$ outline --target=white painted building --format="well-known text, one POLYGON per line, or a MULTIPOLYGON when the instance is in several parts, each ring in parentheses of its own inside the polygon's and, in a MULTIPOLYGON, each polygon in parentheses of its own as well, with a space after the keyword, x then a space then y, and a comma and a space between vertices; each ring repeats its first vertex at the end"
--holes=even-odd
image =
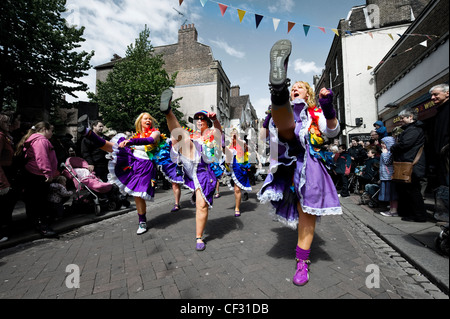
POLYGON ((373 129, 373 125, 378 119, 377 101, 374 98, 376 89, 373 74, 373 70, 380 62, 386 54, 399 39, 398 34, 403 34, 408 27, 407 25, 378 29, 373 31, 371 36, 367 33, 355 33, 352 35, 345 36, 341 39, 342 45, 342 54, 344 90, 345 119, 349 127, 346 130, 346 135, 353 134, 368 134, 373 129), (356 118, 363 118, 363 126, 356 127, 356 118), (393 39, 388 35, 392 35, 393 39))

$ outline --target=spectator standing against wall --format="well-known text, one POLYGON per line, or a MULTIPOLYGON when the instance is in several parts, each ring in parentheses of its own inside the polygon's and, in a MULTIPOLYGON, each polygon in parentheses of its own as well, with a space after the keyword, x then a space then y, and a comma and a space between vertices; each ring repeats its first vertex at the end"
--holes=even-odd
POLYGON ((433 137, 433 158, 437 176, 437 186, 435 193, 435 212, 434 216, 436 219, 448 222, 449 218, 449 127, 449 88, 448 84, 441 84, 431 88, 430 90, 431 98, 435 105, 437 105, 437 114, 435 117, 433 137))
POLYGON ((24 197, 26 212, 28 217, 39 232, 45 237, 53 237, 57 234, 50 226, 51 219, 49 205, 47 199, 49 192, 50 183, 55 177, 59 176, 56 154, 53 146, 49 141, 53 134, 53 126, 46 122, 40 122, 33 125, 17 146, 16 156, 24 155, 26 162, 24 169, 24 197))
MULTIPOLYGON (((426 165, 425 152, 422 152, 420 159, 413 168, 411 183, 396 183, 396 187, 398 195, 398 214, 403 217, 403 220, 418 222, 424 222, 427 220, 425 207, 423 197, 421 193, 421 188, 420 179, 426 176, 426 165)), ((413 162, 420 149, 425 145, 425 136, 423 128, 424 124, 417 120, 417 111, 411 109, 407 109, 400 112, 399 117, 403 123, 402 128, 402 132, 398 137, 397 142, 391 147, 391 151, 394 157, 394 161, 401 162, 413 162)))
POLYGON ((12 186, 12 178, 14 174, 12 165, 14 152, 13 139, 10 133, 10 118, 5 114, 0 114, 0 242, 8 240, 11 235, 10 233, 10 229, 12 221, 12 214, 17 198, 15 191, 12 186))
POLYGON ((434 158, 436 165, 439 185, 449 186, 448 156, 449 134, 449 92, 449 88, 448 84, 443 84, 432 87, 430 91, 432 101, 438 106, 438 112, 435 118, 433 139, 434 151, 434 158), (447 146, 447 152, 445 149, 447 146))

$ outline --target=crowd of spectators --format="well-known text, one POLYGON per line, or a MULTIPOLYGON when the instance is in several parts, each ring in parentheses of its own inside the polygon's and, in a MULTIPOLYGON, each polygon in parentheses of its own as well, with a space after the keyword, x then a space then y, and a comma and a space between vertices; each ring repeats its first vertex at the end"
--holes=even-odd
MULTIPOLYGON (((0 205, 1 209, 0 220, 0 242, 8 240, 13 235, 13 212, 19 200, 24 203, 28 222, 40 233, 45 237, 57 237, 56 233, 51 226, 54 221, 65 216, 69 210, 64 204, 68 202, 74 193, 72 182, 61 174, 64 168, 60 165, 70 157, 81 157, 89 163, 89 171, 103 181, 107 183, 108 166, 108 158, 98 149, 92 148, 87 139, 79 139, 76 145, 71 134, 59 135, 53 134, 54 126, 44 121, 34 124, 21 121, 21 115, 11 112, 1 112, 0 117, 0 205)), ((98 134, 102 134, 104 126, 101 121, 96 121, 91 124, 98 134)))

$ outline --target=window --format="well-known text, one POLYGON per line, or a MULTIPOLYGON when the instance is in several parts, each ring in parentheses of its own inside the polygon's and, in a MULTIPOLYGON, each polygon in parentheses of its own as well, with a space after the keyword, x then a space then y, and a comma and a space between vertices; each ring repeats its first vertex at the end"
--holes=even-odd
POLYGON ((336 78, 339 74, 339 66, 338 59, 336 56, 335 60, 336 74, 336 78))

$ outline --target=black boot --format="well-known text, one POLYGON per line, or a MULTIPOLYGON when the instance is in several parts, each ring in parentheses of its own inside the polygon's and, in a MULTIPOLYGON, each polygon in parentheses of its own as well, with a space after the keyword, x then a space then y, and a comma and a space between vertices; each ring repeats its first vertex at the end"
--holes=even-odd
POLYGON ((164 114, 168 114, 169 113, 171 109, 171 105, 172 97, 173 93, 171 89, 167 89, 162 92, 161 97, 160 105, 160 109, 164 114))
POLYGON ((289 59, 292 49, 292 43, 288 40, 278 40, 273 46, 270 52, 270 64, 269 85, 271 93, 271 97, 273 105, 283 105, 289 101, 289 92, 288 88, 290 85, 290 79, 287 78, 287 71, 289 59))

